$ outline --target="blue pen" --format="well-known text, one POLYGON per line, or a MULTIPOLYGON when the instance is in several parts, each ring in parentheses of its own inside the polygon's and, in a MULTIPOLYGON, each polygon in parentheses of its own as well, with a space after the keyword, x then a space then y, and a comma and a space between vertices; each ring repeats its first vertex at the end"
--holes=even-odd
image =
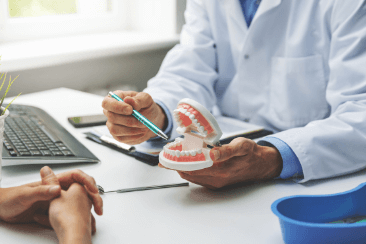
MULTIPOLYGON (((134 109, 133 110, 132 115, 143 124, 153 132, 160 137, 166 140, 168 140, 168 136, 163 133, 160 129, 159 127, 158 127, 134 109)), ((107 94, 111 97, 119 101, 123 102, 123 100, 112 92, 111 91, 107 94)))

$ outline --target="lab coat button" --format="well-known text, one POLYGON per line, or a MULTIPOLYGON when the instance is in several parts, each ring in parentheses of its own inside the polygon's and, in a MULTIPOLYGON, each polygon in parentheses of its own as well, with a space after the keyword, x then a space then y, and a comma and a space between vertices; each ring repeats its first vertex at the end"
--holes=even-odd
POLYGON ((244 56, 245 59, 249 59, 250 56, 247 54, 244 56))
POLYGON ((246 123, 250 122, 250 118, 246 118, 245 117, 244 122, 248 122, 246 123))

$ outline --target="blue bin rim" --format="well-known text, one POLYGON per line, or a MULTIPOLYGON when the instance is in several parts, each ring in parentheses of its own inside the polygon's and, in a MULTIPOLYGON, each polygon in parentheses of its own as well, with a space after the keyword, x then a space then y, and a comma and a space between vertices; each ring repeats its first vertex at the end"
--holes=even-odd
POLYGON ((352 189, 344 192, 333 194, 311 195, 295 195, 281 198, 272 203, 271 208, 272 212, 281 220, 288 223, 300 226, 318 228, 351 228, 364 227, 366 226, 366 222, 360 223, 347 224, 347 223, 343 224, 321 223, 313 223, 296 220, 285 216, 281 213, 279 212, 277 208, 280 203, 289 199, 301 197, 328 197, 333 196, 344 195, 352 193, 359 190, 364 187, 366 187, 366 183, 363 183, 352 189))

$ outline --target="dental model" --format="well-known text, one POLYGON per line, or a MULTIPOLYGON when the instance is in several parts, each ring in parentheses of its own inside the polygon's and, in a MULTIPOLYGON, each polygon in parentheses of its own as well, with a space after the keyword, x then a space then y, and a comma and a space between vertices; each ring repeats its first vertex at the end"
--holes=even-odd
POLYGON ((222 132, 216 120, 213 116, 207 109, 197 102, 191 99, 185 98, 180 101, 177 108, 173 113, 174 118, 178 124, 177 132, 182 135, 184 135, 184 138, 176 138, 174 142, 168 143, 160 153, 159 156, 159 161, 164 167, 176 170, 187 171, 194 171, 210 167, 214 164, 210 157, 210 149, 206 145, 216 146, 220 146, 219 140, 222 135, 222 132))

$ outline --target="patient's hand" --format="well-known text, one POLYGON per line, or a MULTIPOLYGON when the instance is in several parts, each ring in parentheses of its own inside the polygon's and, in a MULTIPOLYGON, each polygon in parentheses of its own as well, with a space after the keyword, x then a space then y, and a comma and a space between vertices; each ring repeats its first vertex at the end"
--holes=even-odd
POLYGON ((36 221, 42 224, 49 224, 48 217, 49 200, 53 199, 59 196, 62 189, 68 189, 75 181, 85 186, 90 197, 93 200, 94 208, 97 214, 102 215, 102 210, 103 202, 98 193, 98 190, 92 177, 79 170, 70 171, 55 175, 49 167, 45 166, 41 170, 42 181, 32 183, 20 186, 8 188, 0 188, 0 219, 12 223, 27 223, 36 221))
POLYGON ((161 129, 163 129, 167 121, 165 113, 153 100, 149 94, 143 92, 125 91, 114 91, 115 94, 124 100, 124 102, 117 101, 113 98, 106 96, 102 102, 103 112, 107 116, 108 120, 106 124, 112 136, 118 141, 132 145, 138 144, 156 136, 153 132, 131 115, 134 108, 135 109, 161 129))
POLYGON ((92 223, 93 219, 91 213, 92 203, 85 188, 77 183, 73 183, 68 189, 67 191, 61 190, 61 196, 51 201, 49 211, 49 216, 50 222, 57 235, 60 243, 91 243, 92 223))

